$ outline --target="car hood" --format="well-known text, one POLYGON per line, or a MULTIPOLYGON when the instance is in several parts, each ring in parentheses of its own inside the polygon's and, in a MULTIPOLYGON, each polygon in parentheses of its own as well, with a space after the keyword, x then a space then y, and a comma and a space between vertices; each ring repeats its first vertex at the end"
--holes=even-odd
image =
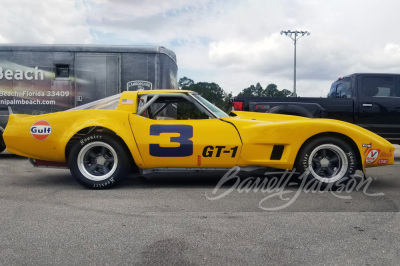
POLYGON ((282 122, 303 121, 301 120, 307 121, 311 120, 311 118, 289 115, 278 114, 262 113, 257 112, 237 111, 230 112, 236 116, 231 117, 233 118, 246 120, 259 121, 274 123, 282 122))

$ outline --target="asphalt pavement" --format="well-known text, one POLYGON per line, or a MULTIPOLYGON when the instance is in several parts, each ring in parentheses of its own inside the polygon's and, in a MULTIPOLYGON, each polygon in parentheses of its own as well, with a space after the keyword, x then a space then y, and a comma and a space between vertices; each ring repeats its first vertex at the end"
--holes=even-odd
POLYGON ((398 144, 394 145, 395 146, 395 150, 394 154, 395 158, 395 161, 400 162, 400 145, 396 145, 398 144))
MULTIPOLYGON (((26 159, 7 153, 1 153, 0 158, 0 265, 304 265, 400 265, 400 192, 400 164, 367 169, 366 176, 370 182, 360 187, 348 187, 341 192, 315 191, 310 187, 305 188, 298 184, 287 184, 279 189, 270 177, 268 186, 261 190, 250 189, 248 182, 256 180, 251 174, 237 173, 241 177, 238 187, 235 179, 220 185, 222 178, 226 173, 153 175, 146 178, 131 175, 120 186, 110 190, 96 191, 83 188, 72 178, 68 170, 33 168, 26 159)), ((400 153, 396 150, 396 158, 400 153)))

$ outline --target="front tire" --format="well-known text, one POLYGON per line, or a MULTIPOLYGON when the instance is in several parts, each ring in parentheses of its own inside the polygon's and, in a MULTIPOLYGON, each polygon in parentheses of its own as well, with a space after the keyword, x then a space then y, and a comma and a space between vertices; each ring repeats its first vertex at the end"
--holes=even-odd
POLYGON ((118 184, 127 174, 130 167, 128 156, 130 156, 126 151, 123 143, 114 137, 104 134, 93 134, 84 137, 79 141, 74 144, 69 155, 68 164, 72 175, 80 184, 88 188, 95 189, 101 189, 110 188, 118 184))
POLYGON ((348 143, 341 139, 329 137, 320 137, 322 138, 315 139, 306 144, 302 149, 298 155, 295 167, 300 173, 302 178, 306 178, 307 182, 319 182, 321 187, 325 188, 327 187, 336 188, 347 183, 358 168, 355 151, 348 143))

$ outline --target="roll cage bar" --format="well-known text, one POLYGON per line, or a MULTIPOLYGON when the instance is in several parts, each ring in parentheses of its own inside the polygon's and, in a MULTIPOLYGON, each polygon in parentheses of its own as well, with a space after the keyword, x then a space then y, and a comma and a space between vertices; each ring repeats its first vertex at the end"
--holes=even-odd
MULTIPOLYGON (((191 93, 156 93, 152 94, 148 94, 139 96, 142 100, 143 98, 145 102, 143 106, 139 106, 137 112, 138 115, 143 115, 143 114, 149 107, 152 104, 158 99, 161 97, 170 98, 178 98, 180 97, 194 104, 199 110, 203 112, 207 115, 212 118, 220 118, 215 114, 208 108, 191 95, 191 93), (147 100, 150 96, 152 98, 151 99, 147 101, 147 100)), ((161 112, 165 107, 169 105, 169 103, 166 103, 154 112, 153 115, 154 116, 161 112)))

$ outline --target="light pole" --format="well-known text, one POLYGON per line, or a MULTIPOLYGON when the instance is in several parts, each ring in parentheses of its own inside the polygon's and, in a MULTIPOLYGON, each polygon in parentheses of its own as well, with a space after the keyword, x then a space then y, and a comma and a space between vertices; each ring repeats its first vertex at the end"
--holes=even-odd
POLYGON ((281 31, 280 34, 282 35, 284 34, 289 37, 294 41, 294 78, 293 93, 293 97, 297 97, 296 88, 296 47, 298 39, 306 35, 310 35, 310 32, 306 31, 299 31, 295 30, 295 31, 288 30, 286 31, 281 31))

